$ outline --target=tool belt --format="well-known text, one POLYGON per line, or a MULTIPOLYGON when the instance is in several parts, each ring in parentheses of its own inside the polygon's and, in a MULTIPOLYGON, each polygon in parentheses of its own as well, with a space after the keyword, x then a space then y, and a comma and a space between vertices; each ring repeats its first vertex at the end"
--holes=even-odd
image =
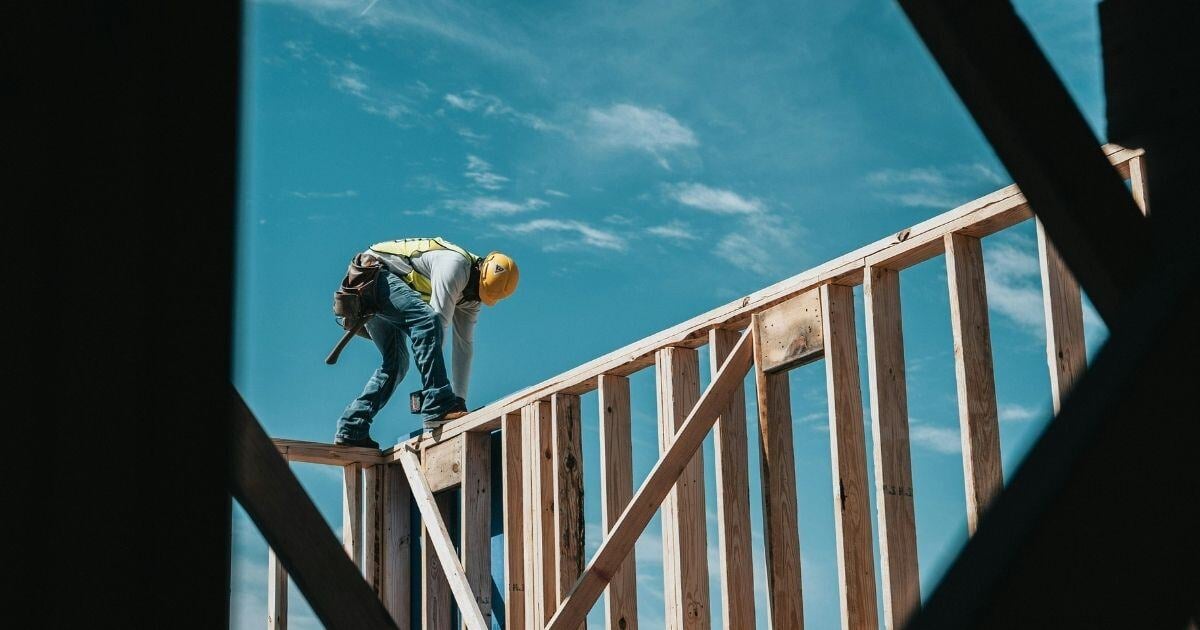
MULTIPOLYGON (((351 261, 338 289, 334 293, 332 310, 342 328, 347 331, 352 330, 364 319, 370 317, 375 311, 375 297, 379 272, 382 268, 382 262, 377 258, 365 253, 359 253, 351 261)), ((365 327, 358 327, 357 335, 370 339, 365 327)))

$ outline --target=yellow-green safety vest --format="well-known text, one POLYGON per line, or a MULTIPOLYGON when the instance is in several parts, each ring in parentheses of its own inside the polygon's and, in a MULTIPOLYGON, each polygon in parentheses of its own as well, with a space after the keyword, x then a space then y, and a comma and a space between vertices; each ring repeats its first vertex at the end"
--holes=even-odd
POLYGON ((431 238, 411 238, 380 242, 371 246, 370 250, 381 253, 399 256, 408 260, 412 271, 401 278, 420 295, 423 301, 430 303, 432 295, 432 287, 430 278, 417 272, 411 261, 428 251, 443 250, 453 251, 461 255, 473 266, 480 258, 464 249, 439 237, 431 238))

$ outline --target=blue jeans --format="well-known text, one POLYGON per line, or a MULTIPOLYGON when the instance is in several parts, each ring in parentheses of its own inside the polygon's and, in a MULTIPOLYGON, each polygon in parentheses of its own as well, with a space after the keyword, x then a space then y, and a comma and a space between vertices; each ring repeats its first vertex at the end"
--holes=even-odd
POLYGON ((347 406, 338 422, 337 437, 356 440, 368 437, 371 421, 392 396, 396 384, 403 380, 410 362, 405 340, 411 339, 412 353, 421 377, 421 412, 426 420, 436 419, 450 411, 465 410, 465 401, 454 394, 446 372, 442 349, 443 330, 437 315, 405 281, 385 267, 379 273, 376 284, 375 314, 365 327, 382 355, 382 364, 368 381, 361 394, 347 406))

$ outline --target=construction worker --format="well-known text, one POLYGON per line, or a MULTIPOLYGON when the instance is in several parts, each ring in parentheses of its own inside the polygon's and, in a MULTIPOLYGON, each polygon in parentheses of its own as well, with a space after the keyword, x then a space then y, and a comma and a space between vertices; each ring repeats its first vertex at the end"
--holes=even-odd
POLYGON ((467 413, 466 400, 473 348, 473 334, 481 303, 491 306, 514 293, 519 277, 518 267, 508 255, 494 251, 482 258, 439 237, 402 239, 375 243, 365 252, 384 263, 375 284, 374 315, 366 322, 366 329, 382 355, 382 364, 374 373, 359 396, 347 406, 337 424, 336 444, 379 448, 368 432, 373 418, 390 398, 396 385, 404 378, 409 361, 405 338, 411 342, 413 357, 421 377, 421 389, 411 394, 410 411, 423 414, 425 430, 432 430, 467 413), (445 327, 453 325, 453 375, 448 379, 442 349, 445 327))

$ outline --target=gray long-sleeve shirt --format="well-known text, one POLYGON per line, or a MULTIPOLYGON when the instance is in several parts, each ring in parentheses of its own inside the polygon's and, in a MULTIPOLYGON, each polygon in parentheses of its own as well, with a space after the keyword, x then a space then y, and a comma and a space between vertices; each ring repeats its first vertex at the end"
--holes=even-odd
POLYGON ((470 278, 470 265, 464 257, 456 252, 447 250, 428 251, 412 259, 412 268, 407 260, 399 256, 368 250, 370 254, 379 258, 395 273, 406 276, 412 269, 429 278, 432 287, 430 306, 438 316, 444 330, 453 323, 452 364, 451 385, 456 395, 466 400, 473 352, 473 335, 481 305, 479 301, 460 301, 470 278))

